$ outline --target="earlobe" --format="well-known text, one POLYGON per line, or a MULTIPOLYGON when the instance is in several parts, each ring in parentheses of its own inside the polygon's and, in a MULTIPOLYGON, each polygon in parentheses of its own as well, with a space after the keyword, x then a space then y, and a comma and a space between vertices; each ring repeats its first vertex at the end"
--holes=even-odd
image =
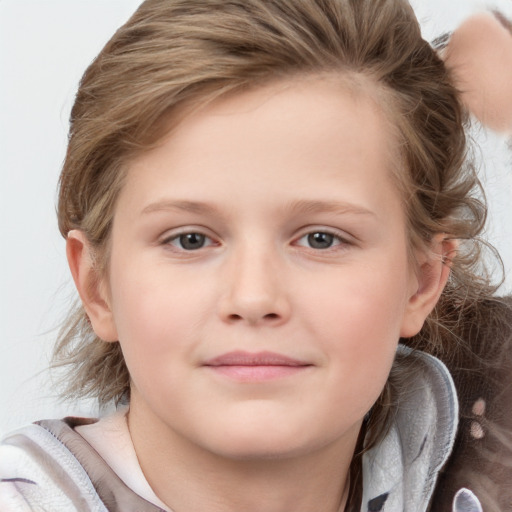
POLYGON ((68 233, 66 244, 66 251, 68 262, 74 282, 94 331, 99 338, 108 342, 117 341, 118 337, 107 293, 106 283, 95 267, 92 249, 86 236, 81 230, 73 230, 68 233))
POLYGON ((424 252, 418 256, 417 285, 412 295, 409 297, 401 329, 400 336, 406 338, 416 335, 421 329, 427 317, 434 308, 442 293, 450 275, 451 263, 456 253, 457 244, 455 240, 446 239, 446 235, 439 234, 432 240, 428 253, 424 252))

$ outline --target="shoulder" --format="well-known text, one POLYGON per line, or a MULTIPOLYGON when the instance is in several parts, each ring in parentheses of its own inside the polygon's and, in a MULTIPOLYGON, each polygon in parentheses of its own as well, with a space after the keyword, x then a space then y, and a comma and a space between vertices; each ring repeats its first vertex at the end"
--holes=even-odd
POLYGON ((22 428, 7 435, 0 445, 0 501, 2 512, 23 512, 33 510, 39 510, 55 512, 71 512, 79 510, 101 512, 107 510, 98 499, 94 487, 82 466, 66 446, 51 432, 41 425, 33 424, 22 428))
MULTIPOLYGON (((82 435, 90 426, 94 432, 96 421, 78 418, 66 418, 62 420, 52 420, 40 421, 9 434, 0 445, 0 512, 24 512, 28 511, 55 512, 163 512, 164 508, 143 497, 123 481, 102 456, 117 450, 119 460, 126 460, 124 448, 118 443, 113 451, 109 446, 102 455, 88 442, 96 437, 88 435, 87 439, 82 435)), ((115 429, 118 422, 106 421, 96 422, 104 426, 95 432, 101 435, 106 433, 105 425, 115 429)))

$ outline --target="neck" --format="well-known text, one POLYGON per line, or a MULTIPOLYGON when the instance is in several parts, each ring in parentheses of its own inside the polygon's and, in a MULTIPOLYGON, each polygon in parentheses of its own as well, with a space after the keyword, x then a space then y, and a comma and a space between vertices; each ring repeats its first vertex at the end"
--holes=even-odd
POLYGON ((345 510, 349 486, 349 470, 357 438, 357 433, 349 439, 303 453, 277 457, 232 458, 213 453, 198 446, 174 432, 170 431, 166 425, 148 422, 146 416, 130 413, 128 419, 130 431, 139 462, 147 480, 157 496, 174 512, 190 512, 200 510, 212 512, 262 512, 309 512, 314 509, 326 512, 341 512, 345 510))

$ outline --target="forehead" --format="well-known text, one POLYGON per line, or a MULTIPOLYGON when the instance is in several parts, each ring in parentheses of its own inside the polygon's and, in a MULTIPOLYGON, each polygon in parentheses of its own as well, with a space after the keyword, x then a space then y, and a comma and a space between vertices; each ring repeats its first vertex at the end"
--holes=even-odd
POLYGON ((323 193, 331 189, 333 195, 341 193, 343 188, 354 193, 373 183, 366 192, 379 196, 394 189, 392 177, 397 160, 394 156, 397 148, 394 132, 380 106, 376 87, 362 80, 343 80, 330 77, 319 77, 293 81, 284 81, 218 99, 184 117, 161 142, 158 147, 139 157, 130 165, 125 190, 136 192, 142 202, 156 199, 154 195, 165 195, 163 183, 172 183, 172 194, 187 196, 191 185, 205 196, 217 194, 219 199, 232 200, 232 191, 266 194, 281 186, 283 198, 297 188, 297 195, 304 194, 299 188, 307 187, 313 196, 316 190, 323 193))

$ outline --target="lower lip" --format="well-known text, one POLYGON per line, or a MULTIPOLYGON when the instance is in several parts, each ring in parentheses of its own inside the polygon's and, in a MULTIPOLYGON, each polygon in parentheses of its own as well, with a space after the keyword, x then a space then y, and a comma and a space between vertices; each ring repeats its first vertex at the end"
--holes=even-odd
POLYGON ((305 365, 300 366, 278 365, 220 365, 218 366, 207 366, 215 373, 229 378, 236 381, 243 382, 261 382, 279 379, 300 374, 311 366, 305 365))

